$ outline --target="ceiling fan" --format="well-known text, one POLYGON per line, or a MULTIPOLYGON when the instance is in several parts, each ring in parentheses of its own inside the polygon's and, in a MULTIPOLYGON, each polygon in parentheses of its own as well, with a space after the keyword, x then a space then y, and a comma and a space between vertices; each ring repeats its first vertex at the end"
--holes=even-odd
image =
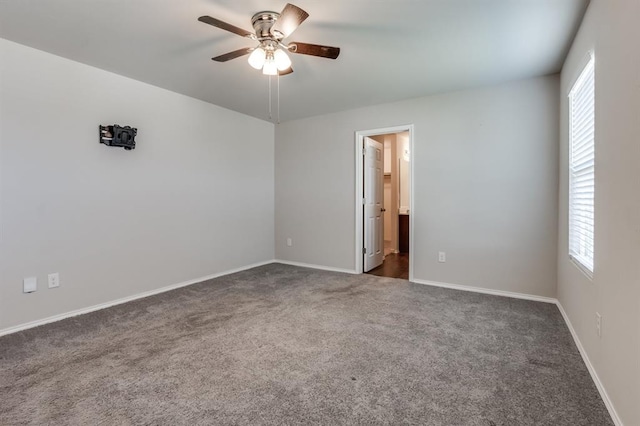
POLYGON ((336 59, 340 52, 340 48, 299 42, 283 43, 283 39, 289 37, 295 30, 309 15, 306 11, 292 4, 287 4, 281 12, 265 11, 254 14, 251 20, 254 32, 248 31, 209 16, 202 16, 197 19, 202 22, 250 39, 258 42, 258 46, 243 48, 214 57, 212 60, 219 62, 225 62, 249 54, 248 62, 253 68, 262 69, 264 75, 285 75, 293 72, 290 60, 286 52, 336 59))

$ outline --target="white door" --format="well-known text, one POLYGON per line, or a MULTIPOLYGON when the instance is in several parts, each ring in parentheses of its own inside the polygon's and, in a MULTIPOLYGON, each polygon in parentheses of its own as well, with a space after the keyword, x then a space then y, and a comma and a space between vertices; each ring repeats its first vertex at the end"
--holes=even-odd
POLYGON ((383 144, 365 136, 364 141, 364 235, 364 251, 363 256, 364 272, 369 271, 382 264, 384 259, 383 204, 383 144))

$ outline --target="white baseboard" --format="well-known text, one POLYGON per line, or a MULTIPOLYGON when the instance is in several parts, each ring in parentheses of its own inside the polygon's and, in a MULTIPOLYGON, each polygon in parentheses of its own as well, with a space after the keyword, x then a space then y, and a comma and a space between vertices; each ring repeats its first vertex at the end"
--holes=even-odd
POLYGON ((150 296, 162 293, 176 289, 212 279, 261 266, 274 263, 274 259, 262 262, 256 263, 194 279, 156 289, 96 305, 52 316, 42 319, 14 326, 0 330, 0 336, 6 335, 50 323, 114 306, 150 296))
POLYGON ((277 259, 272 262, 288 265, 303 267, 322 270, 352 274, 357 274, 357 271, 351 269, 347 269, 331 267, 320 265, 310 264, 292 261, 291 261, 277 259))
POLYGON ((478 287, 453 284, 431 281, 418 279, 414 279, 410 282, 426 285, 464 291, 500 296, 548 303, 556 304, 557 300, 553 298, 522 293, 513 292, 501 290, 497 290, 478 287))
POLYGON ((611 417, 616 426, 624 426, 616 411, 614 406, 605 388, 590 360, 575 330, 572 325, 570 320, 564 309, 558 300, 556 304, 569 330, 586 366, 611 417))

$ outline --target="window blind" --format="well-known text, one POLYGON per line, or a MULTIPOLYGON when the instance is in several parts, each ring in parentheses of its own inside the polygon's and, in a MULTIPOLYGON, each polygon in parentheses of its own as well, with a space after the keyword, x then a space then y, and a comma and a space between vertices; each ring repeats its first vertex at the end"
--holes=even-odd
POLYGON ((569 187, 569 254, 572 259, 577 262, 591 275, 594 267, 594 200, 595 178, 595 142, 594 137, 595 123, 595 87, 594 60, 592 56, 569 93, 570 116, 570 154, 569 187))

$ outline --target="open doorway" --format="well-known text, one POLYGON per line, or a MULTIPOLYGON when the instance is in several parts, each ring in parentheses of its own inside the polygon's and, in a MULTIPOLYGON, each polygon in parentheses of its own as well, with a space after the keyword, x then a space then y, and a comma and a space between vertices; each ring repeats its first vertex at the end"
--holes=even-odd
POLYGON ((411 222, 412 204, 411 159, 413 132, 412 126, 398 127, 357 132, 356 141, 358 157, 356 168, 357 172, 356 181, 356 229, 357 271, 386 277, 411 279, 413 274, 411 265, 412 229, 411 222))

